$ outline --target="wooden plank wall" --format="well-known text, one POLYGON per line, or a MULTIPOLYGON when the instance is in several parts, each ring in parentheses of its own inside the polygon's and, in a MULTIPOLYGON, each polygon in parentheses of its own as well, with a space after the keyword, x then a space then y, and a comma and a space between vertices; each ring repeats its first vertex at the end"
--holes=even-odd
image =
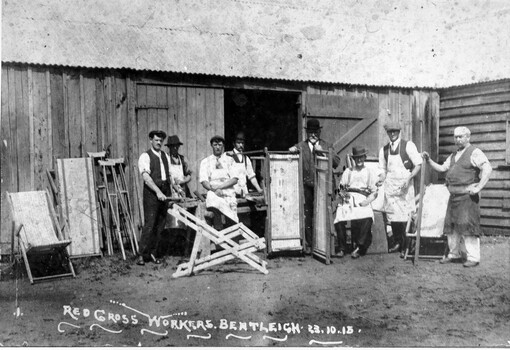
MULTIPOLYGON (((368 149, 378 149, 384 146, 389 140, 383 126, 387 120, 398 120, 402 127, 402 137, 413 141, 420 152, 427 151, 432 154, 436 154, 438 146, 439 112, 439 95, 436 91, 387 88, 367 88, 339 86, 335 87, 316 85, 311 85, 306 88, 306 93, 313 94, 364 97, 377 99, 379 107, 379 120, 368 129, 373 129, 378 137, 371 139, 356 140, 346 149, 350 152, 354 144, 364 143, 368 149)), ((434 182, 438 177, 435 173, 427 171, 426 183, 434 182)), ((418 189, 419 179, 415 179, 415 184, 418 189)), ((368 154, 372 157, 376 157, 376 154, 368 154)), ((331 143, 336 140, 327 140, 331 143)), ((343 157, 341 162, 346 162, 343 157)), ((373 131, 367 134, 373 135, 373 131)))
POLYGON ((6 191, 14 192, 46 189, 48 185, 46 174, 46 169, 55 169, 55 159, 64 158, 87 157, 87 151, 100 151, 111 143, 113 156, 127 156, 128 139, 127 134, 126 80, 119 72, 112 72, 19 65, 2 65, 2 94, 1 121, 2 139, 1 176, 1 215, 0 248, 3 255, 10 239, 12 227, 3 223, 11 223, 11 218, 5 195, 6 191))
POLYGON ((471 143, 482 150, 490 160, 493 170, 490 180, 482 192, 481 207, 481 221, 484 233, 490 235, 503 235, 510 236, 510 160, 508 154, 510 147, 510 79, 494 82, 446 89, 440 93, 440 106, 439 161, 444 161, 455 149, 453 137, 453 129, 458 126, 467 126, 471 132, 471 143))
MULTIPOLYGON (((127 175, 131 196, 134 202, 133 174, 132 165, 136 164, 140 150, 147 149, 146 139, 138 137, 148 133, 148 125, 138 124, 136 107, 144 97, 149 102, 164 101, 169 106, 167 111, 151 110, 159 120, 159 113, 166 113, 167 119, 161 127, 176 131, 184 145, 182 152, 191 158, 197 179, 199 160, 210 153, 208 141, 213 133, 223 134, 224 124, 223 88, 256 89, 301 93, 349 95, 374 97, 378 99, 380 122, 370 126, 378 129, 378 148, 388 141, 381 121, 389 117, 398 119, 404 124, 403 136, 413 139, 420 149, 434 150, 435 145, 434 136, 439 107, 437 93, 426 90, 351 87, 343 85, 311 85, 303 83, 246 80, 182 75, 158 74, 154 80, 154 75, 135 72, 5 64, 2 68, 1 121, 2 144, 1 155, 1 223, 11 222, 5 199, 5 191, 41 190, 47 188, 46 169, 55 169, 55 158, 84 157, 91 151, 101 151, 110 145, 112 157, 124 156, 128 162, 127 175), (421 140, 418 126, 422 122, 426 127, 425 137, 421 140), (152 84, 151 89, 139 90, 140 84, 152 84)), ((11 226, 2 224, 0 235, 0 243, 10 242, 11 226)))

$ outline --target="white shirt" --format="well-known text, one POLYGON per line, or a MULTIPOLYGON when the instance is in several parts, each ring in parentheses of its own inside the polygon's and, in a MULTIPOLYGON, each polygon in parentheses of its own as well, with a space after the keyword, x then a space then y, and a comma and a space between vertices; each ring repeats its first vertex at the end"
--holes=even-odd
MULTIPOLYGON (((149 153, 145 152, 140 155, 138 162, 139 173, 143 176, 144 171, 150 175, 150 158, 149 153)), ((165 154, 166 157, 169 165, 170 165, 170 158, 167 153, 163 151, 157 152, 152 148, 149 150, 153 152, 154 156, 155 155, 160 159, 161 175, 163 181, 167 180, 166 179, 166 173, 165 171, 163 162, 161 160, 161 153, 165 154)))
POLYGON ((214 154, 207 157, 202 160, 200 164, 199 177, 199 182, 201 183, 205 181, 209 182, 213 170, 215 170, 217 161, 221 164, 222 168, 227 170, 228 175, 232 178, 237 178, 237 174, 232 174, 230 170, 234 161, 231 156, 227 156, 224 152, 218 159, 214 154))
MULTIPOLYGON (((420 154, 417 149, 416 145, 411 141, 407 141, 406 148, 406 152, 412 162, 414 166, 422 164, 422 158, 420 154)), ((379 168, 387 172, 387 163, 384 156, 384 147, 382 147, 379 152, 379 168)), ((394 152, 400 143, 401 139, 400 136, 392 145, 390 142, 390 148, 394 152)))
POLYGON ((361 189, 368 188, 373 191, 377 190, 375 184, 378 178, 378 176, 365 166, 359 170, 354 167, 352 171, 350 169, 346 169, 342 175, 340 182, 341 185, 348 186, 354 188, 361 189))
MULTIPOLYGON (((240 155, 241 161, 241 163, 237 163, 243 165, 242 167, 246 172, 245 176, 250 180, 254 177, 256 176, 253 168, 252 163, 249 157, 242 155, 240 155), (246 164, 245 165, 244 160, 246 160, 246 164)), ((240 154, 240 152, 235 149, 233 149, 233 153, 236 154, 240 154)), ((243 174, 239 174, 240 177, 243 174)))

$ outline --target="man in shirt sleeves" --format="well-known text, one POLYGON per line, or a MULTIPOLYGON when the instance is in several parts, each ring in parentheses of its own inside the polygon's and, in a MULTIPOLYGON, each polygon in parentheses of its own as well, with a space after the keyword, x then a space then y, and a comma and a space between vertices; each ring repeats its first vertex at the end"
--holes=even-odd
POLYGON ((413 142, 401 138, 401 128, 398 122, 392 121, 387 123, 384 127, 391 141, 379 150, 379 167, 382 172, 378 184, 384 184, 384 194, 383 211, 386 212, 388 220, 390 221, 393 234, 393 239, 388 242, 390 247, 389 252, 401 252, 400 257, 404 258, 404 248, 406 224, 409 218, 410 214, 416 210, 415 199, 415 193, 413 179, 420 171, 422 162, 422 158, 413 142))
POLYGON ((446 172, 446 184, 450 193, 445 220, 443 233, 447 236, 449 251, 448 256, 440 261, 440 263, 453 263, 462 261, 461 251, 466 252, 466 260, 462 266, 467 267, 473 267, 478 265, 480 261, 480 241, 479 237, 481 233, 480 224, 480 192, 488 182, 492 169, 489 161, 482 151, 470 144, 470 130, 465 127, 456 127, 454 131, 454 140, 458 150, 450 155, 441 166, 432 160, 427 152, 423 152, 423 157, 432 168, 439 172, 446 172))
POLYGON ((166 136, 165 131, 153 130, 149 134, 150 149, 140 155, 138 163, 139 171, 144 181, 143 194, 144 220, 140 243, 140 251, 137 260, 137 265, 145 265, 145 262, 150 261, 160 265, 161 261, 157 256, 157 250, 161 234, 164 229, 167 207, 166 198, 171 195, 171 178, 169 168, 170 160, 167 154, 161 149, 166 136))

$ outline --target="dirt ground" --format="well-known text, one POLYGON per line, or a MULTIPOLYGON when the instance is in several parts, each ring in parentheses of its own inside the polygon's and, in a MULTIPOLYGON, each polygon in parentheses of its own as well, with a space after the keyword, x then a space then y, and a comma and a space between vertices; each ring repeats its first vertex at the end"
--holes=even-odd
POLYGON ((199 273, 194 276, 175 279, 171 277, 180 258, 171 256, 161 265, 136 266, 132 257, 125 262, 117 256, 76 260, 77 278, 30 285, 26 275, 17 280, 14 273, 4 273, 0 282, 0 345, 5 346, 210 346, 306 346, 394 347, 510 347, 510 238, 485 236, 482 240, 482 263, 477 267, 468 269, 459 264, 442 265, 435 261, 420 260, 416 266, 399 258, 398 254, 371 254, 354 261, 349 257, 333 260, 333 264, 325 265, 309 257, 278 257, 268 260, 269 273, 265 275, 238 261, 199 273))

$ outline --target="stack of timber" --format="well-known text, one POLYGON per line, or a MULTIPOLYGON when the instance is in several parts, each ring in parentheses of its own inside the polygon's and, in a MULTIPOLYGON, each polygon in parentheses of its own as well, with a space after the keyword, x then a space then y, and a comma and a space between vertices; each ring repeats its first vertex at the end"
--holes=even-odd
POLYGON ((95 168, 95 178, 96 194, 101 220, 103 236, 106 244, 106 250, 108 255, 113 255, 115 246, 121 251, 124 261, 126 258, 126 252, 125 247, 128 245, 135 257, 138 253, 138 243, 136 237, 136 232, 132 213, 133 209, 129 196, 124 168, 125 168, 124 158, 111 159, 106 158, 106 152, 99 152, 95 153, 89 153, 89 157, 94 158, 95 168))

